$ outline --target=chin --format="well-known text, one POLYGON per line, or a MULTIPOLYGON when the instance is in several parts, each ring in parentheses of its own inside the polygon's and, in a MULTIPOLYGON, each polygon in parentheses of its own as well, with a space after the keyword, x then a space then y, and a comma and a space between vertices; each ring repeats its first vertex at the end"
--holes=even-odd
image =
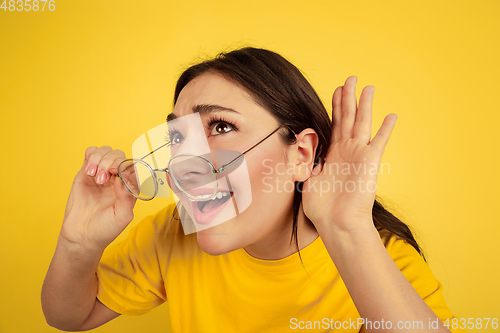
POLYGON ((233 244, 231 237, 225 233, 217 233, 213 228, 197 231, 197 241, 200 248, 206 253, 210 255, 216 256, 231 252, 239 248, 233 244))

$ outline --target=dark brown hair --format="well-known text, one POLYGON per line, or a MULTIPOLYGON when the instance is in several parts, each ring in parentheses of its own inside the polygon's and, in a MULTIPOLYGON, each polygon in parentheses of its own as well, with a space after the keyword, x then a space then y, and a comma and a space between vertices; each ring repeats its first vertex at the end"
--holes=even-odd
MULTIPOLYGON (((316 131, 319 141, 315 158, 316 164, 325 159, 332 133, 332 122, 320 98, 299 69, 277 53, 264 49, 246 47, 229 52, 220 53, 214 58, 192 66, 182 73, 175 87, 174 106, 182 89, 193 79, 207 72, 215 72, 239 84, 250 92, 254 99, 258 103, 275 117, 279 123, 288 125, 297 134, 308 127, 316 131)), ((378 231, 386 230, 403 239, 412 246, 425 258, 421 249, 408 226, 383 207, 377 197, 373 206, 372 213, 374 224, 378 231)), ((295 189, 293 204, 293 218, 291 242, 294 238, 298 249, 297 228, 298 213, 302 199, 302 190, 303 182, 297 182, 295 189)), ((295 135, 289 131, 280 133, 285 144, 295 144, 295 135)))

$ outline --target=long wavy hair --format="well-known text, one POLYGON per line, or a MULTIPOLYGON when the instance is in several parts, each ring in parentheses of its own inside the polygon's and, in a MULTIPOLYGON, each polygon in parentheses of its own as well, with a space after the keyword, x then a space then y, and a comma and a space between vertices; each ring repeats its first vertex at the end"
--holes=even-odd
MULTIPOLYGON (((294 133, 299 133, 306 128, 310 128, 316 131, 319 141, 315 157, 315 165, 325 159, 332 133, 332 122, 321 100, 313 88, 297 67, 280 55, 269 50, 250 47, 246 47, 229 52, 222 52, 213 58, 194 65, 185 70, 177 81, 174 97, 174 107, 182 89, 193 79, 207 72, 215 72, 237 83, 248 90, 254 99, 258 103, 275 117, 279 123, 288 125, 294 133)), ((385 230, 397 236, 413 246, 418 253, 425 259, 423 252, 414 237, 409 227, 380 204, 380 199, 377 195, 372 210, 374 224, 379 232, 385 230)), ((293 203, 293 220, 291 228, 291 243, 294 239, 298 250, 297 227, 298 215, 302 199, 303 182, 296 182, 293 203)), ((295 143, 295 135, 289 131, 280 132, 284 144, 290 145, 295 143)))

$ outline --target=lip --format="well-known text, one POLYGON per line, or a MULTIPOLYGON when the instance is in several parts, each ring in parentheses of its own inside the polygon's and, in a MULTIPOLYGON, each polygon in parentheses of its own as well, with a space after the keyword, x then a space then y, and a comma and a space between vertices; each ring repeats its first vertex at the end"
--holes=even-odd
MULTIPOLYGON (((192 212, 193 210, 195 222, 199 224, 207 224, 213 221, 217 216, 217 215, 221 213, 228 204, 228 203, 233 201, 234 192, 225 191, 230 193, 231 197, 225 202, 217 208, 205 213, 200 211, 197 204, 197 201, 191 202, 192 212)), ((203 195, 203 193, 201 194, 196 194, 199 195, 203 195)), ((224 192, 222 191, 217 191, 220 192, 224 192)), ((207 194, 211 194, 211 191, 210 193, 207 194)))

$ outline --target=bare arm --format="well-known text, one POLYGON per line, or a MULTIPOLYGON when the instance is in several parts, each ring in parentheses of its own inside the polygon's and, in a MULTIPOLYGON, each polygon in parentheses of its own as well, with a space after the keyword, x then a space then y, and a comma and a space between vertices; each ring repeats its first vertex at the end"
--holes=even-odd
MULTIPOLYGON (((385 248, 376 229, 361 231, 357 234, 341 233, 332 229, 323 231, 322 239, 344 282, 362 318, 367 318, 372 321, 385 322, 391 321, 391 327, 380 327, 376 332, 395 331, 399 322, 413 323, 411 327, 406 329, 398 329, 399 332, 420 332, 429 330, 429 322, 438 320, 436 315, 415 290, 399 269, 385 248)), ((439 319, 439 327, 432 332, 450 332, 439 319)), ((373 331, 367 328, 368 332, 373 331)))
MULTIPOLYGON (((437 321, 437 317, 404 276, 394 262, 381 241, 373 220, 373 207, 375 200, 376 184, 382 156, 397 119, 396 115, 388 114, 376 134, 372 139, 372 103, 375 87, 367 86, 363 89, 358 107, 355 93, 356 77, 351 75, 342 86, 335 90, 332 100, 333 114, 331 142, 323 165, 314 166, 310 177, 304 185, 303 202, 304 212, 314 224, 343 280, 361 317, 380 322, 384 320, 395 324, 401 321, 419 322, 428 323, 429 319, 437 321), (319 191, 310 185, 316 183, 328 186, 328 190, 319 191), (349 167, 340 171, 338 165, 349 167)), ((450 332, 441 322, 437 332, 450 332)), ((406 331, 421 331, 422 327, 412 327, 406 331)), ((391 328, 378 328, 378 332, 391 331, 391 328)))
POLYGON ((80 331, 85 331, 93 329, 102 325, 115 318, 121 315, 113 311, 108 308, 97 299, 96 299, 91 313, 80 329, 80 331))
POLYGON ((105 146, 100 148, 92 147, 87 149, 84 162, 76 176, 69 196, 63 223, 54 255, 43 284, 41 298, 43 311, 48 324, 62 330, 74 331, 89 330, 99 326, 117 317, 119 314, 109 309, 96 299, 98 284, 96 272, 101 257, 106 247, 123 231, 133 218, 133 208, 136 199, 127 190, 116 175, 118 165, 125 157, 124 152, 105 146))
POLYGON ((93 329, 119 316, 119 314, 109 309, 96 299, 97 289, 97 283, 96 270, 102 253, 89 253, 75 244, 71 244, 60 237, 57 248, 51 263, 42 288, 42 306, 47 323, 51 326, 66 331, 81 331, 93 329))

